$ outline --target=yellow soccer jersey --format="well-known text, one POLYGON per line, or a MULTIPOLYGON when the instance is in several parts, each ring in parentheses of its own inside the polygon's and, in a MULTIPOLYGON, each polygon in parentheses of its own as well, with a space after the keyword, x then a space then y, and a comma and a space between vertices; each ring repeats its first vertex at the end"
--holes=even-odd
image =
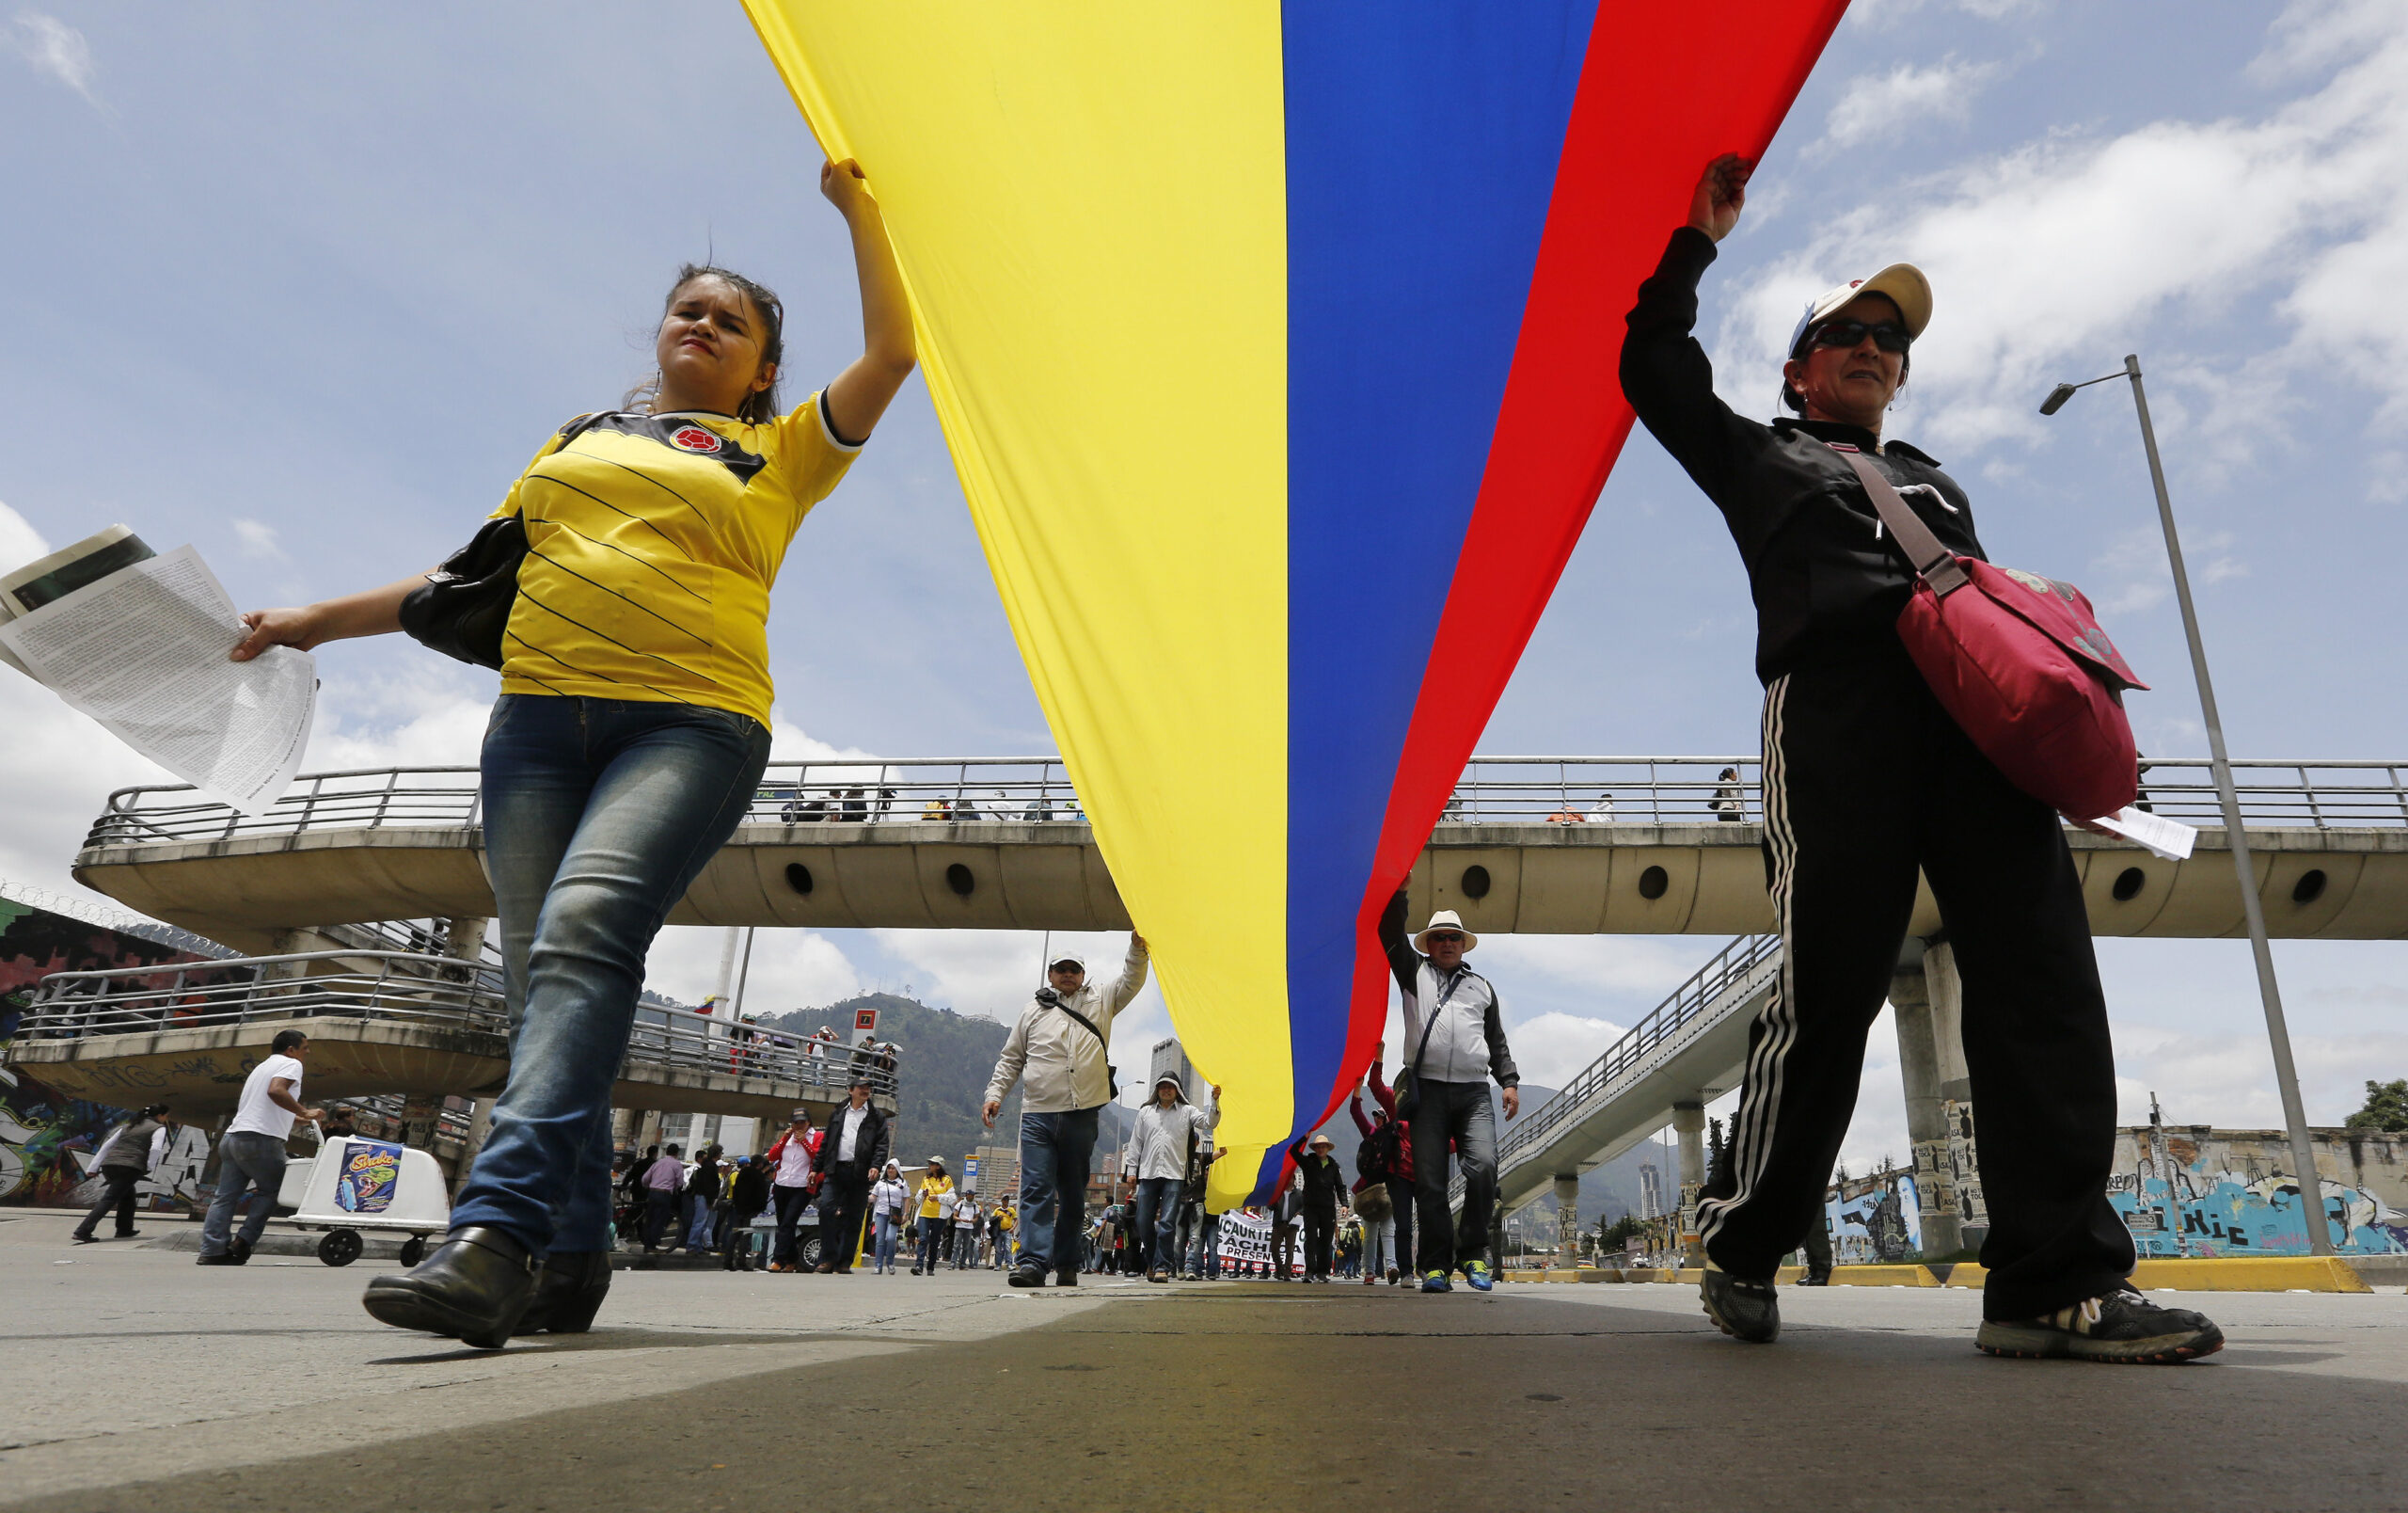
POLYGON ((608 414, 585 418, 551 439, 520 477, 493 518, 524 515, 530 546, 503 643, 502 692, 694 704, 746 714, 767 725, 773 690, 767 663, 766 623, 769 592, 794 534, 809 510, 836 486, 860 449, 841 443, 824 422, 816 393, 791 413, 761 425, 710 413, 608 414))

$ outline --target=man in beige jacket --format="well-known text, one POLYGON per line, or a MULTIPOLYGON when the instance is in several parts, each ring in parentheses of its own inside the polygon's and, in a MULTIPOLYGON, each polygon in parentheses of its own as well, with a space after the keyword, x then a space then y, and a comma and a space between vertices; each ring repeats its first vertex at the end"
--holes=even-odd
POLYGON ((991 1128, 1015 1083, 1023 1084, 1020 1154, 1020 1259, 1007 1280, 1014 1287, 1040 1287, 1051 1270, 1058 1286, 1076 1286, 1085 1224, 1085 1194, 1102 1107, 1114 1097, 1107 1054, 1111 1022, 1140 993, 1148 975, 1149 952, 1143 937, 1133 933, 1123 971, 1109 986, 1088 982, 1083 957, 1061 955, 1048 966, 1049 986, 1040 988, 1011 1031, 992 1074, 982 1112, 985 1124, 991 1128))

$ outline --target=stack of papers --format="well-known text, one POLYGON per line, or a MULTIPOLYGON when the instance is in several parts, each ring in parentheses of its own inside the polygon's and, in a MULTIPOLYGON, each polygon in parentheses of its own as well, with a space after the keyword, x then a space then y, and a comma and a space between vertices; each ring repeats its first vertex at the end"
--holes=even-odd
POLYGON ((231 599, 192 546, 157 556, 121 524, 0 578, 0 656, 93 718, 133 748, 209 796, 250 814, 262 813, 289 788, 308 745, 317 691, 314 657, 287 647, 273 647, 249 662, 230 662, 229 653, 246 633, 231 599))

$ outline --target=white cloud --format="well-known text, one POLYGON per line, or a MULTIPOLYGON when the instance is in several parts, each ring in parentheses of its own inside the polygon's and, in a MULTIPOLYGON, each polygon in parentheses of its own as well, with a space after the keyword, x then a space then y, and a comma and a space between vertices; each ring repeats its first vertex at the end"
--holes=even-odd
MULTIPOLYGON (((1847 19, 1851 24, 1872 27, 1892 25, 1925 8, 1925 0, 1855 0, 1849 8, 1847 19)), ((2047 0, 1953 0, 1947 7, 1982 19, 1995 21, 2042 9, 2047 0)))
POLYGON ((1547 1011, 1513 1026, 1509 1039, 1516 1064, 1524 1082, 1560 1090, 1625 1033, 1627 1027, 1601 1018, 1586 1017, 1561 1011, 1547 1011))
POLYGON ((1999 71, 1997 63, 1963 63, 1953 56, 1925 68, 1902 62, 1886 73, 1868 73, 1852 80, 1828 117, 1824 136, 1808 150, 1809 157, 1823 158, 1850 147, 1894 135, 1910 122, 1936 118, 1962 123, 1970 119, 1972 99, 1999 71))
POLYGON ((2215 370, 2170 352, 2153 367, 2168 383, 2151 395, 2162 430, 2215 438, 2229 459, 2260 429, 2216 424, 2233 413, 2265 416, 2290 401, 2283 390, 2289 375, 2337 365, 2381 398, 2380 424, 2408 414, 2408 304, 2395 297, 2408 267, 2408 9, 2384 0, 2300 0, 2278 28, 2266 65, 2296 76, 2314 67, 2333 70, 2322 84, 2258 119, 2161 120, 2105 141, 2056 136, 1956 166, 1831 219, 1804 249, 1772 266, 1741 291, 1718 343, 1727 397, 1755 413, 1802 302, 1841 278, 1908 257, 1932 275, 1938 313, 1916 356, 1917 432, 1945 450, 2042 436, 2036 403, 2052 382, 2095 374, 2154 334, 2149 323, 2164 315, 2212 316, 2247 305, 2289 325, 2278 346, 2215 370), (2334 31, 2348 41, 2346 52, 2325 45, 2334 31))
POLYGON ((0 571, 9 571, 45 556, 52 549, 46 540, 18 513, 4 503, 0 503, 0 571))
POLYGON ((287 555, 278 543, 277 528, 260 520, 245 518, 234 518, 230 523, 239 541, 242 553, 246 558, 279 562, 289 561, 287 555))
POLYGON ((8 42, 35 68, 69 86, 96 106, 102 103, 93 87, 96 66, 88 44, 82 33, 54 17, 35 11, 23 11, 17 16, 6 36, 8 42))
MULTIPOLYGON (((754 932, 748 966, 739 936, 736 979, 741 984, 743 1011, 749 1014, 774 1014, 837 1002, 863 990, 863 979, 841 948, 828 937, 809 931, 765 929, 754 932)), ((697 1003, 717 991, 726 932, 721 927, 664 927, 648 956, 646 986, 686 1002, 697 1003)))

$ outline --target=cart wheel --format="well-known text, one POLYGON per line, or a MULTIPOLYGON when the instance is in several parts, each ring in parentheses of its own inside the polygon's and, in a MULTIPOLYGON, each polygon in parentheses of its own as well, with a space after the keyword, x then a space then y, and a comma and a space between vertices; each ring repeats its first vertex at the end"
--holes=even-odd
POLYGON ((317 1248, 318 1258, 326 1266, 339 1267, 346 1266, 356 1260, 362 1251, 363 1243, 358 1232, 346 1228, 334 1228, 326 1233, 317 1248))
POLYGON ((822 1248, 819 1238, 816 1234, 800 1241, 797 1250, 797 1269, 805 1272, 816 1271, 822 1257, 822 1248))
POLYGON ((401 1247, 398 1259, 404 1267, 413 1267, 424 1258, 427 1249, 425 1235, 413 1235, 401 1247))

